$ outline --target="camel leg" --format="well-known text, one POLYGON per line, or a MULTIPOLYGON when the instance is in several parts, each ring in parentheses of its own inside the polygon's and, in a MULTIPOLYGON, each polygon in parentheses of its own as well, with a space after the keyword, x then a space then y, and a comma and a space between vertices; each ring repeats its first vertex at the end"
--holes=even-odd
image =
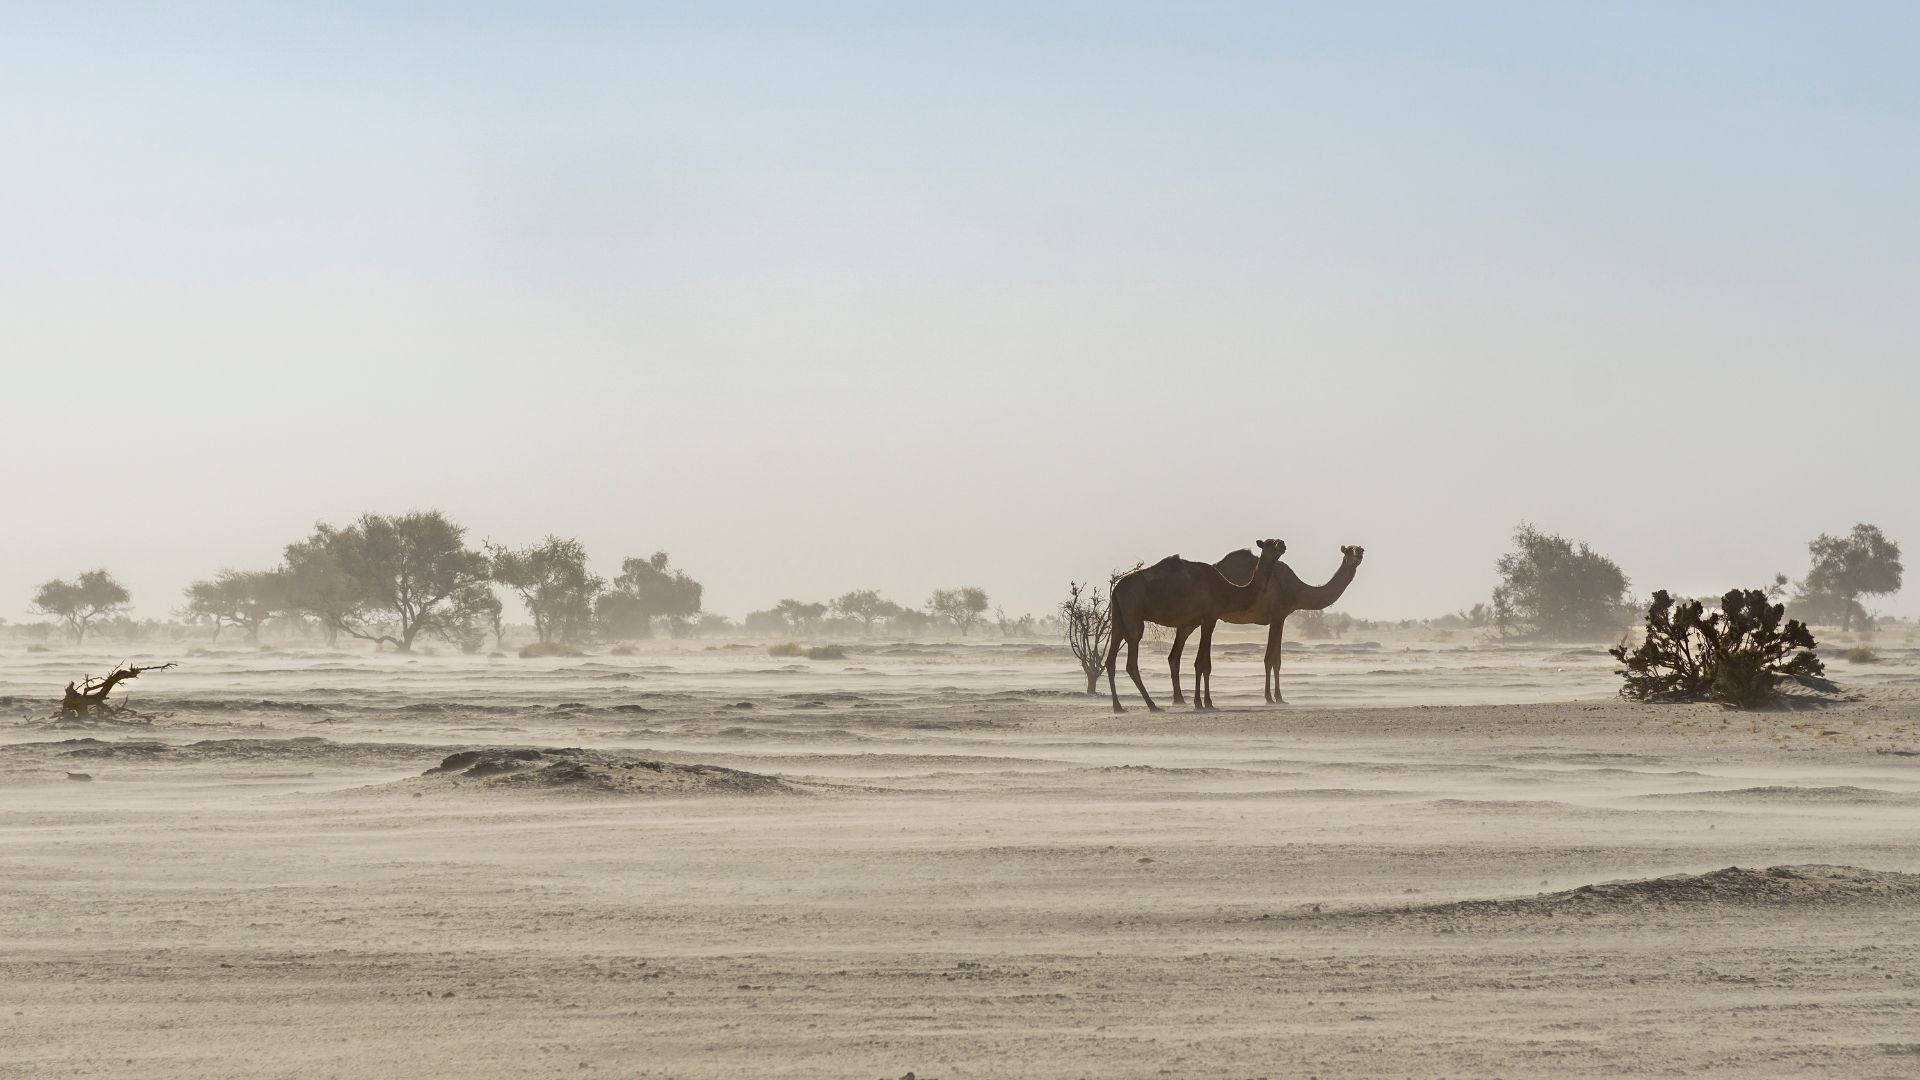
POLYGON ((1215 622, 1210 619, 1201 623, 1200 640, 1194 663, 1196 682, 1194 697, 1194 706, 1196 710, 1208 710, 1212 708, 1210 698, 1211 652, 1211 640, 1215 622))
POLYGON ((1175 628, 1175 634, 1168 660, 1172 677, 1172 701, 1176 704, 1183 704, 1185 700, 1182 694, 1180 671, 1180 661, 1186 639, 1192 631, 1192 627, 1175 628))
POLYGON ((1284 703, 1280 688, 1279 676, 1283 653, 1282 643, 1284 622, 1284 617, 1275 620, 1270 624, 1269 639, 1263 662, 1263 689, 1269 704, 1284 703))
POLYGON ((1110 623, 1108 650, 1104 665, 1110 692, 1113 713, 1121 713, 1125 711, 1120 702, 1115 685, 1115 674, 1117 655, 1121 639, 1124 632, 1122 619, 1116 615, 1110 623))
POLYGON ((1142 696, 1150 712, 1158 712, 1162 710, 1155 704, 1143 682, 1138 665, 1139 644, 1144 627, 1143 623, 1135 627, 1128 637, 1127 646, 1128 652, 1126 670, 1142 696))

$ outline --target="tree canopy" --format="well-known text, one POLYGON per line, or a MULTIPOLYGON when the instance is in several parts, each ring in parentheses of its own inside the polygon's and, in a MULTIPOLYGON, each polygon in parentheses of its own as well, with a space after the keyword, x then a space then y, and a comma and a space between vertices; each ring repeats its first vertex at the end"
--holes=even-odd
POLYGON ((216 641, 222 628, 228 625, 241 627, 248 642, 258 642, 261 626, 270 618, 289 609, 288 577, 284 571, 243 571, 225 570, 212 579, 195 582, 186 589, 186 614, 210 620, 214 624, 216 641))
POLYGON ((584 640, 591 634, 595 600, 605 588, 605 581, 589 572, 585 548, 576 540, 548 536, 542 543, 518 550, 489 546, 493 578, 519 595, 533 618, 538 639, 543 644, 553 641, 572 642, 584 640))
POLYGON ((1500 558, 1496 566, 1501 580, 1493 594, 1493 621, 1505 630, 1517 628, 1540 637, 1555 639, 1579 639, 1617 636, 1628 613, 1623 600, 1630 581, 1617 564, 1584 544, 1540 531, 1524 522, 1513 532, 1514 549, 1500 558))
POLYGON ((870 633, 873 623, 879 619, 897 616, 902 610, 899 605, 882 597, 876 590, 853 590, 834 599, 831 605, 834 615, 857 621, 861 624, 863 632, 870 633))
POLYGON ((1809 542, 1810 567, 1795 607, 1823 614, 1837 614, 1842 630, 1852 629, 1856 621, 1866 616, 1860 597, 1891 594, 1901 588, 1903 573, 1899 544, 1886 537, 1877 526, 1860 522, 1845 536, 1821 535, 1809 542))
POLYGON ((130 601, 129 591, 103 568, 82 573, 74 580, 54 579, 40 585, 33 596, 32 607, 36 612, 55 617, 64 622, 77 644, 82 644, 93 619, 120 613, 130 601))
POLYGON ((651 637, 653 619, 660 618, 667 620, 669 631, 677 636, 686 632, 701 610, 703 586, 685 573, 671 566, 669 553, 657 551, 648 558, 629 557, 622 562, 622 571, 614 580, 610 589, 599 597, 596 607, 601 632, 617 640, 651 637))
POLYGON ((987 592, 979 587, 967 586, 951 590, 935 590, 926 606, 933 616, 951 621, 965 637, 978 621, 981 615, 988 610, 989 602, 987 592))
POLYGON ((436 510, 393 516, 368 513, 343 529, 320 525, 310 543, 318 544, 351 585, 352 608, 340 616, 340 628, 355 638, 391 644, 406 653, 423 631, 466 646, 477 639, 477 624, 498 601, 488 586, 491 566, 486 556, 465 546, 463 529, 436 510))

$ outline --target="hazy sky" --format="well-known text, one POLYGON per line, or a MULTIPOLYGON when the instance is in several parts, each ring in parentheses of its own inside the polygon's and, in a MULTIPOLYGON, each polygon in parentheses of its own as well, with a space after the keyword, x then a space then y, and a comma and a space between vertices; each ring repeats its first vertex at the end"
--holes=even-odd
MULTIPOLYGON (((8 455, 0 616, 21 620, 34 582, 104 564, 130 584, 142 614, 165 615, 191 578, 269 563, 317 520, 436 506, 500 543, 577 535, 611 575, 621 556, 667 548, 726 614, 868 586, 917 602, 935 587, 977 582, 1014 612, 1045 610, 1068 581, 1173 552, 1204 558, 1279 535, 1302 576, 1319 581, 1351 542, 1370 554, 1342 609, 1369 616, 1433 615, 1485 598, 1508 534, 1520 520, 1589 540, 1622 563, 1638 590, 1714 591, 1804 569, 1807 538, 1873 520, 1920 555, 1920 372, 1920 7, 1865 3, 1449 4, 84 4, 0 5, 0 340, 8 455)), ((1920 580, 1881 610, 1920 614, 1920 580)))

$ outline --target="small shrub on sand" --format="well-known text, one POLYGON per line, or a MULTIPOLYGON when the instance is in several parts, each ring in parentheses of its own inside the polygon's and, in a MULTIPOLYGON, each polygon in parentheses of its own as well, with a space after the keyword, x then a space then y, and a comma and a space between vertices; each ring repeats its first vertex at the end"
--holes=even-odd
POLYGON ((33 643, 25 646, 25 651, 29 653, 46 653, 50 651, 49 647, 43 644, 33 643))
POLYGON ((1629 650, 1625 641, 1608 652, 1624 664, 1622 696, 1641 701, 1711 700, 1744 708, 1765 704, 1774 698, 1777 678, 1823 676, 1824 667, 1813 651, 1816 644, 1809 630, 1797 620, 1784 620, 1783 604, 1771 603, 1761 590, 1731 590, 1721 599, 1721 610, 1706 616, 1700 600, 1674 601, 1665 590, 1657 591, 1645 617, 1646 636, 1637 649, 1629 650))
POLYGON ((581 657, 586 655, 581 649, 569 644, 551 642, 530 644, 521 648, 518 652, 519 657, 525 659, 552 657, 581 657))
POLYGON ((806 654, 806 650, 797 643, 789 642, 772 645, 768 649, 768 654, 773 657, 799 657, 806 654))
POLYGON ((1869 647, 1862 645, 1850 648, 1843 654, 1845 659, 1851 663, 1878 663, 1882 658, 1869 647))
POLYGON ((625 644, 615 646, 609 650, 611 655, 624 657, 636 655, 638 650, 634 646, 625 644))
POLYGON ((846 654, 843 648, 837 645, 823 645, 809 648, 806 653, 808 658, 814 660, 837 660, 846 658, 846 654))

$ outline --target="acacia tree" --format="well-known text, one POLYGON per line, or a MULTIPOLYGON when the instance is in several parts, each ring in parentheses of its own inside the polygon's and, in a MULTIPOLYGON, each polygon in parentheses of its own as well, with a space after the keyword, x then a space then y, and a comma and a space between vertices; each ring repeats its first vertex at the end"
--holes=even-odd
POLYGON ((880 596, 876 590, 854 590, 833 600, 831 606, 835 615, 860 622, 863 634, 870 634, 874 622, 879 619, 897 616, 902 610, 899 605, 880 596))
POLYGON ((781 599, 773 610, 784 618, 794 633, 801 636, 806 636, 812 632, 816 623, 826 615, 828 608, 826 604, 817 602, 804 602, 793 599, 781 599))
POLYGON ((226 624, 244 629, 246 642, 257 643, 262 625, 271 617, 288 609, 287 575, 282 571, 241 571, 225 570, 212 579, 195 582, 186 589, 186 613, 213 621, 215 641, 226 624))
POLYGON ((968 586, 950 590, 935 590, 928 603, 928 609, 934 617, 948 619, 966 636, 989 606, 987 593, 979 587, 968 586))
POLYGON ((590 634, 595 600, 605 588, 605 581, 589 572, 584 547, 576 540, 548 536, 541 544, 517 550, 488 545, 494 580, 517 592, 533 618, 539 642, 545 644, 555 640, 572 642, 590 634))
POLYGON ((321 624, 327 647, 333 647, 348 624, 356 618, 364 605, 364 596, 359 584, 345 572, 330 542, 336 531, 323 524, 310 539, 290 544, 285 550, 281 572, 287 612, 311 617, 321 624))
POLYGON ((1831 610, 1838 613, 1841 630, 1852 630, 1856 619, 1865 620, 1865 609, 1860 603, 1860 597, 1889 594, 1900 590, 1903 574, 1899 544, 1886 537, 1877 526, 1860 522, 1846 536, 1821 535, 1808 543, 1812 563, 1795 605, 1813 610, 1831 610))
POLYGON ((596 604, 596 613, 602 632, 617 640, 651 637, 653 618, 666 618, 670 633, 677 637, 686 632, 701 609, 703 586, 684 572, 671 567, 668 552, 658 551, 646 559, 630 557, 622 561, 622 573, 613 580, 611 588, 600 596, 596 604))
POLYGON ((464 645, 476 637, 475 621, 484 617, 491 603, 498 604, 489 587, 489 559, 464 545, 464 529, 436 510, 395 516, 366 514, 342 530, 321 525, 314 536, 352 585, 355 606, 340 617, 340 629, 356 638, 393 644, 399 652, 410 652, 417 637, 424 632, 464 645))
POLYGON ((60 619, 74 637, 75 645, 82 644, 93 619, 120 613, 130 601, 129 591, 103 568, 82 573, 74 580, 54 579, 40 585, 33 596, 32 608, 35 612, 60 619))
POLYGON ((1574 639, 1611 636, 1617 632, 1626 612, 1624 598, 1629 581, 1618 565, 1585 544, 1542 532, 1523 522, 1514 532, 1514 549, 1496 563, 1502 583, 1494 590, 1492 620, 1505 631, 1512 626, 1525 625, 1537 636, 1555 639, 1574 639))

